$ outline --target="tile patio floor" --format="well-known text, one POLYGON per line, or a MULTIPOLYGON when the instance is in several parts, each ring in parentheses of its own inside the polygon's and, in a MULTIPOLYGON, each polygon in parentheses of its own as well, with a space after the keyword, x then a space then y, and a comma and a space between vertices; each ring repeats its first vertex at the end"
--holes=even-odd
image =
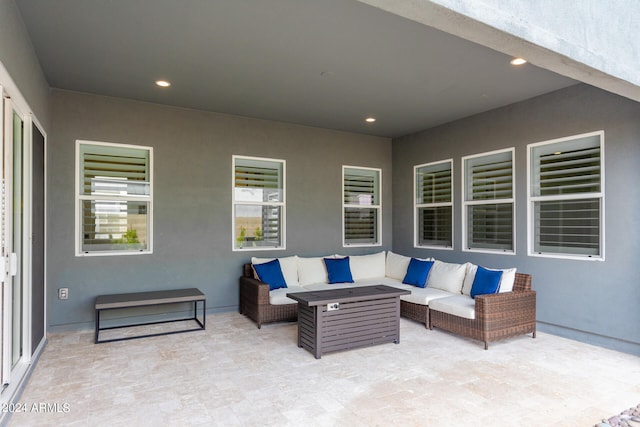
POLYGON ((8 426, 294 426, 564 426, 590 426, 640 403, 640 358, 543 333, 535 339, 525 335, 492 344, 487 352, 482 344, 438 330, 428 331, 421 324, 402 318, 400 343, 327 354, 319 360, 296 345, 297 324, 271 324, 258 330, 253 322, 238 313, 208 315, 206 331, 94 345, 92 331, 49 334, 49 341, 19 401, 28 408, 45 403, 60 412, 39 412, 13 413, 8 426))

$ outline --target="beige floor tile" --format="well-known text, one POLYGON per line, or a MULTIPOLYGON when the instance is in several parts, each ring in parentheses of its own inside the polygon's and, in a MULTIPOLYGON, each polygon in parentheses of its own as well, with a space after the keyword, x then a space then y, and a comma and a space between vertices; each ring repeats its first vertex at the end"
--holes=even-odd
POLYGON ((15 413, 10 419, 9 426, 266 426, 433 426, 539 426, 543 425, 588 426, 640 403, 640 358, 542 333, 535 339, 525 336, 494 343, 487 352, 480 343, 437 330, 429 331, 422 325, 402 318, 400 345, 389 344, 328 354, 318 360, 296 345, 296 324, 269 324, 258 330, 250 320, 234 312, 209 316, 205 331, 94 345, 92 331, 50 334, 48 343, 20 399, 26 406, 57 403, 64 411, 15 413))

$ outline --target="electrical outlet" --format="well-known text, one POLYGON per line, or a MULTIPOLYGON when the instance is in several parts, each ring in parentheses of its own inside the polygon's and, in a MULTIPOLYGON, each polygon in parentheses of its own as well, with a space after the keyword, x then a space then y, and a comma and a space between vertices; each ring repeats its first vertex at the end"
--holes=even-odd
POLYGON ((67 288, 59 288, 58 291, 58 298, 61 300, 67 300, 69 295, 69 289, 67 288))
POLYGON ((339 306, 340 304, 336 302, 337 303, 331 303, 327 305, 327 311, 332 311, 339 310, 339 306))

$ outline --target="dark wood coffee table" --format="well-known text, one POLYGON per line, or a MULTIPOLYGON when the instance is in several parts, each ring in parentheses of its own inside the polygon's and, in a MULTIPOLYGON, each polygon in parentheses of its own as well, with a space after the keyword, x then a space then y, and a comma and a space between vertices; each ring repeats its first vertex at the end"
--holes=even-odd
POLYGON ((399 343, 400 296, 411 292, 384 285, 348 288, 341 288, 318 291, 287 293, 288 297, 298 302, 298 346, 306 349, 319 359, 324 353, 391 342, 399 343))

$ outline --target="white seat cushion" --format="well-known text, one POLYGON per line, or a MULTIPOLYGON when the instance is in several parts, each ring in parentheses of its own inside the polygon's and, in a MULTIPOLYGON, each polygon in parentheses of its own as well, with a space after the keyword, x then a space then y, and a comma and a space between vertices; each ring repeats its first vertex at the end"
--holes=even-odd
POLYGON ((338 283, 334 284, 322 283, 314 283, 304 286, 304 291, 318 291, 323 290, 343 288, 350 287, 354 287, 355 283, 338 283))
POLYGON ((431 268, 427 281, 427 286, 433 288, 439 289, 450 292, 453 294, 461 294, 464 280, 467 269, 467 264, 462 264, 448 263, 436 260, 431 268))
POLYGON ((430 288, 421 288, 409 285, 404 285, 409 287, 411 291, 411 295, 402 295, 400 299, 411 303, 423 305, 430 305, 430 302, 438 298, 443 298, 452 296, 451 292, 444 291, 440 289, 430 288))
POLYGON ((286 304, 297 303, 296 301, 291 299, 286 296, 287 293, 300 292, 304 292, 308 290, 304 288, 299 286, 292 286, 294 287, 281 288, 270 291, 269 296, 270 304, 275 305, 281 305, 286 304))
POLYGON ((475 319, 475 300, 468 296, 464 295, 455 295, 450 297, 434 299, 429 304, 430 309, 460 317, 466 318, 471 320, 475 319))
POLYGON ((336 284, 320 283, 305 285, 304 288, 307 291, 312 291, 341 288, 349 288, 365 286, 385 285, 405 290, 417 289, 413 286, 404 284, 397 280, 386 277, 377 277, 379 278, 374 278, 357 281, 353 283, 338 283, 336 284))
MULTIPOLYGON (((297 256, 286 257, 278 258, 283 276, 288 287, 295 286, 299 286, 297 256)), ((251 261, 252 264, 261 264, 272 261, 277 258, 261 258, 253 257, 252 256, 251 261)), ((259 279, 257 275, 254 269, 254 278, 259 279)))
POLYGON ((367 255, 361 255, 349 256, 349 260, 351 272, 354 281, 380 277, 385 277, 385 267, 386 259, 385 252, 383 251, 378 253, 367 255))
POLYGON ((394 287, 400 289, 412 290, 413 286, 407 285, 398 280, 385 277, 376 277, 378 278, 373 278, 356 281, 353 285, 356 286, 367 286, 384 285, 394 287))
POLYGON ((372 280, 363 281, 362 283, 366 283, 367 285, 371 285, 380 284, 389 286, 405 290, 411 290, 416 288, 411 285, 403 284, 401 280, 394 279, 387 277, 382 277, 384 278, 379 278, 372 280))

